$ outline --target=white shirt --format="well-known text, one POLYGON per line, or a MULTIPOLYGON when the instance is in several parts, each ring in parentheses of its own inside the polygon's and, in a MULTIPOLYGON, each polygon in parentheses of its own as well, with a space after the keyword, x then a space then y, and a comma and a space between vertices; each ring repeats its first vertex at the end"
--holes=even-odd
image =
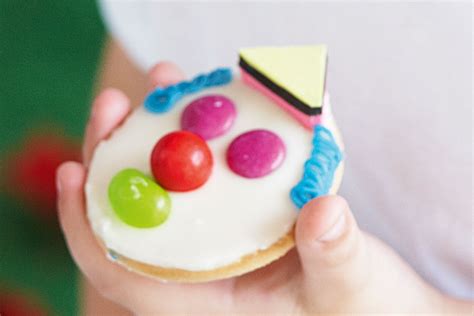
POLYGON ((469 3, 395 3, 253 2, 180 2, 103 0, 101 7, 107 25, 113 36, 122 44, 133 60, 145 70, 160 60, 171 60, 178 63, 190 76, 220 66, 236 66, 238 48, 247 46, 327 43, 329 50, 328 88, 331 93, 333 108, 346 142, 346 171, 341 193, 348 201, 361 227, 391 245, 422 277, 445 292, 461 298, 473 298, 473 276, 472 149, 472 111, 471 8, 469 3))

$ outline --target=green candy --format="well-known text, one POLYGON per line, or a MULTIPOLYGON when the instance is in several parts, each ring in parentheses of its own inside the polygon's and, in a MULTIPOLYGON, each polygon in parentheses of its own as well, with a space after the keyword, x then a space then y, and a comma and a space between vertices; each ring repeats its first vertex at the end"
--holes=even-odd
POLYGON ((146 176, 141 172, 135 169, 124 169, 116 174, 112 179, 109 185, 108 192, 109 200, 113 209, 118 217, 124 222, 131 226, 139 228, 148 228, 155 227, 163 223, 167 218, 171 209, 171 201, 167 192, 150 178, 146 176))

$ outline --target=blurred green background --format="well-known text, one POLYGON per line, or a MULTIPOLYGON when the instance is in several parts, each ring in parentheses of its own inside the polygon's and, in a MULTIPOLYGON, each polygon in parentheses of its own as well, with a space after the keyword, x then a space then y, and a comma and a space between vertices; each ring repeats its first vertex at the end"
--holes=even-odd
MULTIPOLYGON (((94 0, 0 0, 0 136, 1 162, 6 169, 5 157, 12 153, 22 154, 25 139, 36 133, 53 132, 59 137, 79 143, 91 101, 96 71, 104 39, 104 29, 94 0)), ((36 207, 1 189, 0 196, 0 307, 2 303, 2 293, 14 293, 39 302, 49 315, 73 315, 77 313, 78 273, 67 251, 57 223, 45 218, 36 207)), ((6 187, 10 180, 2 173, 6 187)), ((28 194, 27 187, 21 187, 23 194, 28 194)))

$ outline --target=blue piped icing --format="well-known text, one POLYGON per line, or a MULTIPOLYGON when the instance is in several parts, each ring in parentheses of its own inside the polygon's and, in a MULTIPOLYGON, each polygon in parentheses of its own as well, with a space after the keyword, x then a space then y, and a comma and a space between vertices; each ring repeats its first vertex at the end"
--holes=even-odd
POLYGON ((332 184, 335 171, 341 161, 343 156, 341 151, 337 145, 331 132, 326 128, 321 125, 316 125, 314 129, 313 146, 310 158, 305 162, 303 176, 299 183, 291 190, 290 195, 293 202, 298 208, 302 208, 307 202, 317 197, 328 193, 332 184))
POLYGON ((206 88, 228 84, 232 79, 232 71, 228 68, 219 68, 207 74, 203 74, 199 75, 190 81, 183 81, 174 85, 169 86, 165 88, 158 88, 148 95, 144 101, 144 105, 147 110, 154 113, 164 113, 169 111, 177 101, 185 95, 198 92, 206 88))

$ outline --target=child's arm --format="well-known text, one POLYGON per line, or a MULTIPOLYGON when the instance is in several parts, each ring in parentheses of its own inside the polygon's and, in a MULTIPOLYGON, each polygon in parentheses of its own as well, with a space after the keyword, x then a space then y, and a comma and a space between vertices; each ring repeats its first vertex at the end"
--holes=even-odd
MULTIPOLYGON (((91 119, 87 127, 84 148, 84 165, 76 163, 66 163, 58 170, 59 212, 60 221, 72 256, 84 274, 101 294, 136 314, 202 313, 207 314, 234 314, 238 313, 287 314, 394 312, 469 313, 472 305, 446 297, 428 285, 388 247, 375 238, 359 230, 351 211, 344 199, 334 196, 317 198, 306 205, 300 213, 296 228, 297 251, 292 251, 282 259, 266 267, 240 277, 214 282, 191 285, 159 282, 128 271, 107 259, 92 233, 86 217, 83 190, 87 164, 96 144, 110 133, 130 112, 130 101, 120 90, 108 89, 99 95, 94 103, 91 119)), ((179 81, 183 74, 173 64, 165 63, 156 66, 150 73, 150 83, 164 85, 179 81)))
POLYGON ((96 87, 99 92, 107 88, 113 87, 122 91, 127 95, 130 100, 132 106, 136 106, 142 102, 147 91, 148 85, 146 73, 140 70, 129 58, 117 42, 112 38, 108 38, 105 44, 102 58, 97 76, 97 82, 96 87))

